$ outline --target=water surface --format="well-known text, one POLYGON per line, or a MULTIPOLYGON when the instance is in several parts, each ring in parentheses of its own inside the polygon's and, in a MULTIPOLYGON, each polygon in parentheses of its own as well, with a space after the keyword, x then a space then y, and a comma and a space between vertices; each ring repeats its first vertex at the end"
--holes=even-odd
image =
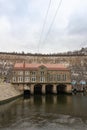
POLYGON ((87 96, 85 95, 59 95, 57 96, 49 95, 47 96, 31 96, 30 99, 25 99, 21 98, 17 100, 7 104, 3 105, 0 106, 0 130, 87 130, 87 96))

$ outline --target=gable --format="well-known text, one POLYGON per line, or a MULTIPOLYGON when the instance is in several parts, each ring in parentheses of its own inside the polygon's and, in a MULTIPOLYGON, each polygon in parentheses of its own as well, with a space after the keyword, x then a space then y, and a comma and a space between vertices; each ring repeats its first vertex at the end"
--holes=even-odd
POLYGON ((42 69, 46 69, 48 68, 44 65, 40 65, 39 68, 42 69))

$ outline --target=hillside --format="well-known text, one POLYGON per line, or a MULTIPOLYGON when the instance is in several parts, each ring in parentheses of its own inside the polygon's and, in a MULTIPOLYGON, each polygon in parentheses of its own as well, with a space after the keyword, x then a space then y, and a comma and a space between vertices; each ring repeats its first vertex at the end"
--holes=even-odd
POLYGON ((82 80, 82 79, 87 81, 87 48, 82 48, 81 50, 70 52, 65 53, 51 54, 33 54, 29 53, 25 54, 24 52, 20 53, 12 53, 0 52, 0 73, 1 79, 4 78, 5 78, 5 80, 9 82, 11 75, 11 71, 14 64, 14 63, 19 62, 25 62, 23 61, 30 63, 52 63, 56 64, 60 63, 65 64, 71 69, 71 76, 72 80, 76 80, 78 81, 82 80))

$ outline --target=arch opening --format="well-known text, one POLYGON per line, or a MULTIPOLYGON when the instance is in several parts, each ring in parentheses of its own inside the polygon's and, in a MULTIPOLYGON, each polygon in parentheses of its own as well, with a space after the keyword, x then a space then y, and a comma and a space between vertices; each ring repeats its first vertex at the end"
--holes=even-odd
POLYGON ((40 84, 36 84, 34 87, 34 94, 35 94, 38 95, 36 94, 41 95, 42 93, 42 85, 40 84))
POLYGON ((24 90, 24 98, 29 98, 30 96, 30 90, 24 90))
POLYGON ((47 85, 46 86, 46 94, 53 94, 53 85, 49 84, 47 85))
POLYGON ((58 84, 60 85, 57 85, 57 94, 65 94, 66 92, 66 85, 62 84, 58 84))

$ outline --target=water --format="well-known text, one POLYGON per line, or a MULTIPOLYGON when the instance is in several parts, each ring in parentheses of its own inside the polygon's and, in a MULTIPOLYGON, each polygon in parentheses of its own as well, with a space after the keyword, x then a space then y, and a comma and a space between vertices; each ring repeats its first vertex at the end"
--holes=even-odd
POLYGON ((7 104, 3 105, 0 106, 0 130, 87 130, 87 96, 85 95, 61 95, 57 96, 50 95, 46 96, 33 96, 29 98, 31 99, 25 99, 21 98, 17 100, 7 104))

